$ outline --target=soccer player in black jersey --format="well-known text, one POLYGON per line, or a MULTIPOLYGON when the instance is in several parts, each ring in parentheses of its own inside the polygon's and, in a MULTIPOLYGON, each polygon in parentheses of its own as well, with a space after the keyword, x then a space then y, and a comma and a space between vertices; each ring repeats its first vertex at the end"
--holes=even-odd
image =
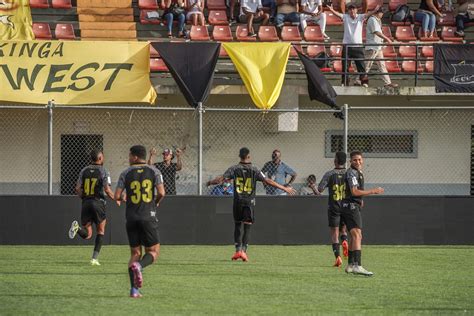
POLYGON ((233 216, 235 225, 234 234, 234 239, 236 251, 231 260, 236 260, 241 259, 246 262, 248 259, 247 251, 250 235, 250 230, 251 226, 254 222, 254 212, 256 189, 256 182, 260 181, 266 184, 282 190, 291 195, 296 193, 293 188, 283 186, 268 178, 256 167, 251 164, 250 160, 249 149, 244 147, 240 149, 239 155, 240 159, 239 164, 230 167, 224 174, 208 182, 207 185, 221 184, 226 179, 232 179, 234 186, 233 216), (242 236, 242 223, 244 232, 242 236))
POLYGON ((81 227, 76 220, 72 222, 69 232, 69 236, 72 240, 77 234, 84 239, 91 239, 92 235, 92 222, 96 225, 96 234, 94 250, 91 261, 91 265, 100 265, 98 258, 101 247, 106 225, 106 204, 105 195, 112 199, 114 198, 111 188, 110 173, 103 167, 104 157, 103 153, 99 150, 93 150, 90 155, 92 164, 84 168, 80 172, 75 190, 78 196, 82 199, 81 227))
POLYGON ((342 259, 340 255, 340 247, 339 240, 340 226, 341 228, 341 237, 343 248, 343 253, 346 258, 348 255, 347 231, 344 223, 340 221, 342 205, 342 201, 345 195, 345 173, 346 171, 345 164, 347 157, 346 153, 342 152, 336 152, 334 162, 335 168, 325 173, 318 186, 318 190, 321 194, 327 187, 329 192, 328 199, 328 220, 331 233, 332 247, 336 260, 334 266, 339 268, 342 264, 342 259))
POLYGON ((351 236, 350 240, 348 265, 345 270, 348 273, 359 274, 368 276, 372 276, 373 274, 362 267, 361 262, 362 223, 361 210, 363 206, 363 197, 368 195, 381 194, 384 192, 384 188, 379 187, 367 190, 364 187, 364 179, 362 171, 363 163, 363 158, 362 153, 358 151, 355 151, 350 154, 351 167, 346 172, 345 178, 346 192, 343 201, 341 216, 342 219, 346 224, 351 236))
POLYGON ((124 191, 126 191, 126 229, 131 250, 131 254, 128 270, 131 284, 130 297, 136 298, 141 297, 139 290, 142 286, 143 281, 142 270, 149 265, 156 261, 159 255, 160 243, 158 229, 158 221, 156 217, 157 208, 165 195, 162 173, 155 167, 146 164, 146 148, 140 145, 136 145, 130 148, 129 157, 130 167, 121 173, 117 185, 115 193, 115 198, 118 203, 122 200, 124 191), (142 245, 146 251, 142 258, 142 245))

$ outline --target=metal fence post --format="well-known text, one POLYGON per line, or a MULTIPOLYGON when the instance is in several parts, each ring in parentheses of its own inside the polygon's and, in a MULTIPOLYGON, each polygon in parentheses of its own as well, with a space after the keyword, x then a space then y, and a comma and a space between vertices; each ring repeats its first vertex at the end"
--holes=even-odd
POLYGON ((48 108, 48 195, 52 195, 53 193, 53 113, 54 101, 52 101, 54 100, 48 101, 47 110, 48 108))
POLYGON ((343 145, 343 152, 347 153, 348 151, 348 118, 349 108, 347 104, 344 104, 343 108, 344 122, 344 126, 343 145))
POLYGON ((202 102, 198 102, 198 107, 199 123, 198 130, 198 176, 198 195, 202 195, 202 184, 203 186, 202 180, 203 166, 202 162, 203 150, 203 107, 202 102))

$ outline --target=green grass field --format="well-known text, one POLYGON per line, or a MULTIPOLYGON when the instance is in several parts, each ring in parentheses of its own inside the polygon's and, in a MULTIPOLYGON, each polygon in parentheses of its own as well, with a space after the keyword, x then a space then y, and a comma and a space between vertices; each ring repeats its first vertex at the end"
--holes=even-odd
POLYGON ((233 246, 163 246, 159 263, 144 269, 143 299, 132 299, 128 297, 129 286, 127 270, 128 250, 127 246, 104 246, 100 258, 102 266, 93 268, 87 264, 93 247, 9 246, 0 246, 0 315, 50 314, 147 314, 209 314, 213 315, 232 314, 284 314, 288 315, 313 314, 474 314, 474 274, 470 268, 474 258, 474 247, 421 247, 367 246, 363 254, 363 265, 376 274, 371 278, 344 274, 343 268, 332 268, 333 257, 330 246, 252 246, 249 250, 250 262, 230 262, 233 246))

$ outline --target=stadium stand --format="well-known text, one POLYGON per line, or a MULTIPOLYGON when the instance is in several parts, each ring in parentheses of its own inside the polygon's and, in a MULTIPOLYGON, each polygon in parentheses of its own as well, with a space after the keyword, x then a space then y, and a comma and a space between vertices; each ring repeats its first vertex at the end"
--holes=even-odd
POLYGON ((253 42, 257 40, 257 38, 255 37, 249 37, 248 34, 248 29, 246 25, 238 25, 235 33, 236 33, 237 42, 238 41, 248 41, 253 42))
POLYGON ((36 39, 47 40, 48 40, 52 39, 52 35, 51 31, 50 26, 48 23, 34 22, 32 26, 33 32, 35 36, 36 39))
POLYGON ((210 10, 209 13, 208 18, 209 24, 214 25, 228 25, 228 20, 227 15, 225 10, 210 10))
POLYGON ((309 45, 307 48, 307 55, 312 58, 317 56, 317 55, 322 53, 326 54, 326 50, 324 45, 309 45))
POLYGON ((261 26, 259 29, 258 36, 259 40, 263 42, 274 42, 279 41, 279 39, 276 28, 275 26, 261 26))
POLYGON ((210 39, 209 33, 207 27, 205 26, 193 26, 195 25, 191 26, 190 36, 191 40, 196 41, 209 41, 210 39))
POLYGON ((159 8, 158 4, 156 0, 139 0, 138 3, 138 5, 139 9, 156 10, 159 8))
POLYGON ((72 4, 71 0, 52 0, 52 7, 55 9, 72 9, 72 4))
POLYGON ((320 28, 319 25, 315 25, 313 26, 307 26, 305 30, 304 31, 304 37, 305 41, 310 42, 322 42, 324 41, 324 37, 323 36, 320 28))
POLYGON ((59 23, 56 25, 55 32, 55 38, 59 40, 75 40, 76 38, 74 32, 74 28, 72 24, 68 23, 59 23))
POLYGON ((215 41, 219 41, 224 42, 229 41, 233 41, 233 38, 231 30, 229 26, 227 25, 215 25, 213 29, 212 36, 215 41))
POLYGON ((299 31, 299 27, 295 26, 283 26, 281 34, 281 39, 284 41, 296 42, 300 42, 302 39, 302 38, 299 31))
POLYGON ((49 8, 49 4, 48 0, 30 0, 30 7, 33 8, 38 8, 42 9, 49 8))

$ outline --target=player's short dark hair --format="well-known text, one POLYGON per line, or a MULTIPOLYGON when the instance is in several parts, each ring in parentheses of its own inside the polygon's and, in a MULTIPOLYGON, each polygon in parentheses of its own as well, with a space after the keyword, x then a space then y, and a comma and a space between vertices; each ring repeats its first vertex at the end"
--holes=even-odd
POLYGON ((146 148, 142 145, 135 145, 130 148, 130 153, 133 155, 138 157, 139 159, 146 160, 146 154, 147 156, 146 148))
POLYGON ((362 156, 362 152, 360 151, 353 151, 350 153, 350 157, 351 159, 355 156, 362 156))
POLYGON ((240 149, 239 153, 239 157, 242 159, 246 159, 250 152, 250 150, 248 148, 244 147, 240 149))
POLYGON ((99 158, 99 156, 102 152, 102 151, 98 149, 94 149, 90 152, 90 156, 91 162, 97 162, 99 158))
POLYGON ((347 154, 345 152, 337 151, 335 155, 335 161, 337 165, 344 165, 347 159, 347 154))
POLYGON ((310 181, 311 180, 316 181, 316 176, 313 174, 312 174, 308 176, 307 180, 310 181))

